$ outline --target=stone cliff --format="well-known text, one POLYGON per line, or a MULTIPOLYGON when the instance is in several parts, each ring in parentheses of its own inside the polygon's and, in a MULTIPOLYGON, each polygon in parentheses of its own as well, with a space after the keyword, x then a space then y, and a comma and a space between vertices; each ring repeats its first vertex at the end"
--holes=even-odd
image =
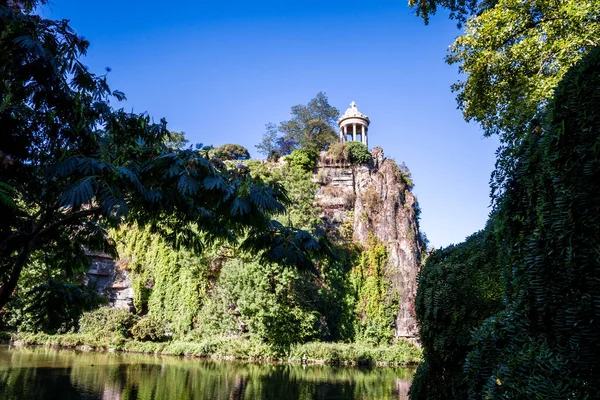
POLYGON ((411 191, 412 183, 406 167, 397 165, 393 160, 384 158, 383 151, 379 146, 371 150, 373 161, 369 164, 355 166, 329 159, 323 152, 317 165, 315 179, 321 186, 315 198, 322 209, 322 217, 326 228, 330 233, 343 232, 347 235, 351 235, 353 241, 366 246, 371 235, 384 244, 388 254, 384 269, 384 275, 396 297, 400 298, 395 325, 394 337, 416 338, 418 334, 414 310, 414 299, 416 295, 418 273, 423 245, 418 225, 418 205, 415 197, 411 191))

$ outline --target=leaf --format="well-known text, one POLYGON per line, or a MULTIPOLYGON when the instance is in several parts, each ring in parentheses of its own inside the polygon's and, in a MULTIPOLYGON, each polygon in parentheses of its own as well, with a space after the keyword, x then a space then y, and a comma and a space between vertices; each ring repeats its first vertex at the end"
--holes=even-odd
POLYGON ((78 207, 82 205, 91 203, 94 197, 95 191, 97 187, 97 183, 95 177, 84 177, 72 185, 67 188, 61 197, 59 204, 64 207, 78 207))
POLYGON ((129 182, 133 184, 138 192, 141 194, 144 194, 145 190, 139 178, 136 173, 135 173, 129 169, 123 166, 119 166, 118 171, 119 177, 124 178, 129 182))
POLYGON ((14 199, 14 195, 16 191, 13 187, 4 182, 0 182, 0 204, 3 205, 12 210, 15 210, 17 207, 16 203, 14 199))
POLYGON ((178 183, 178 188, 179 192, 183 195, 188 195, 193 196, 197 194, 200 186, 197 180, 193 177, 187 173, 183 173, 180 177, 178 183))

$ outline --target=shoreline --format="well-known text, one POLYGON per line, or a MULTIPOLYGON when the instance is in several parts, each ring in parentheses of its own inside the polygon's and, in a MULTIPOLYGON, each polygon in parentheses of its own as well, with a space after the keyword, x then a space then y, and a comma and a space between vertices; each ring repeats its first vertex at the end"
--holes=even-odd
POLYGON ((62 334, 58 335, 13 333, 1 332, 0 343, 16 347, 43 347, 61 350, 72 350, 86 352, 103 352, 141 354, 229 361, 240 361, 253 363, 323 365, 355 367, 359 366, 413 368, 422 362, 421 350, 410 343, 406 343, 383 346, 374 346, 352 343, 339 343, 313 342, 292 346, 289 350, 275 354, 270 347, 262 347, 262 354, 254 347, 256 343, 246 339, 229 338, 222 341, 221 346, 215 347, 213 342, 172 341, 168 342, 142 342, 120 338, 112 341, 108 341, 79 334, 62 334))

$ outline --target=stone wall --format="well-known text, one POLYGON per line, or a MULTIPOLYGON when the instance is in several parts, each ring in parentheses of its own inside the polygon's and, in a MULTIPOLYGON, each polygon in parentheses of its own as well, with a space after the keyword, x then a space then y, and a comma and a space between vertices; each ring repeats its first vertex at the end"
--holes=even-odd
POLYGON ((111 256, 101 253, 87 253, 90 260, 90 267, 87 273, 87 285, 94 287, 99 294, 106 296, 111 306, 117 308, 127 308, 133 311, 133 289, 127 271, 120 267, 111 256))
POLYGON ((396 320, 395 337, 416 338, 418 334, 414 310, 414 302, 417 287, 416 280, 420 264, 422 248, 416 213, 416 200, 402 175, 401 169, 393 160, 384 158, 383 151, 379 146, 371 151, 373 162, 369 165, 352 166, 346 163, 336 163, 322 157, 318 163, 315 179, 322 185, 315 198, 323 209, 322 216, 326 229, 334 234, 343 225, 352 225, 352 240, 364 245, 368 243, 369 235, 373 235, 387 246, 388 257, 384 274, 391 284, 392 290, 401 298, 396 320))

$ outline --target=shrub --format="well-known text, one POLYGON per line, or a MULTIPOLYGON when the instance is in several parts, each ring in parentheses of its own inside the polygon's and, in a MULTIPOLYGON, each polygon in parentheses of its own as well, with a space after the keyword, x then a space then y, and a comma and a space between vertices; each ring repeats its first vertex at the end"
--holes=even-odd
POLYGON ((308 172, 313 171, 316 165, 316 162, 318 155, 316 152, 309 150, 302 149, 298 149, 293 151, 286 159, 290 166, 299 168, 303 170, 308 172))
POLYGON ((403 365, 420 363, 422 354, 420 349, 414 344, 401 338, 399 341, 391 345, 381 346, 373 346, 365 344, 349 343, 335 343, 311 342, 292 346, 289 352, 289 360, 298 362, 304 360, 311 362, 323 362, 327 364, 364 364, 385 363, 403 365))
POLYGON ((79 332, 83 334, 88 334, 96 336, 108 336, 119 335, 126 338, 131 336, 130 332, 137 320, 136 316, 126 309, 116 309, 108 307, 103 307, 83 314, 79 321, 79 332))
POLYGON ((348 157, 349 161, 354 165, 365 164, 370 162, 372 158, 367 146, 360 142, 351 141, 347 143, 347 147, 348 157))
POLYGON ((347 142, 339 142, 332 144, 329 148, 327 152, 327 158, 335 163, 348 161, 349 154, 348 149, 347 142))
POLYGON ((135 323, 131 329, 131 334, 134 339, 142 341, 162 341, 166 339, 165 328, 163 324, 156 318, 151 315, 147 315, 142 317, 135 323))

